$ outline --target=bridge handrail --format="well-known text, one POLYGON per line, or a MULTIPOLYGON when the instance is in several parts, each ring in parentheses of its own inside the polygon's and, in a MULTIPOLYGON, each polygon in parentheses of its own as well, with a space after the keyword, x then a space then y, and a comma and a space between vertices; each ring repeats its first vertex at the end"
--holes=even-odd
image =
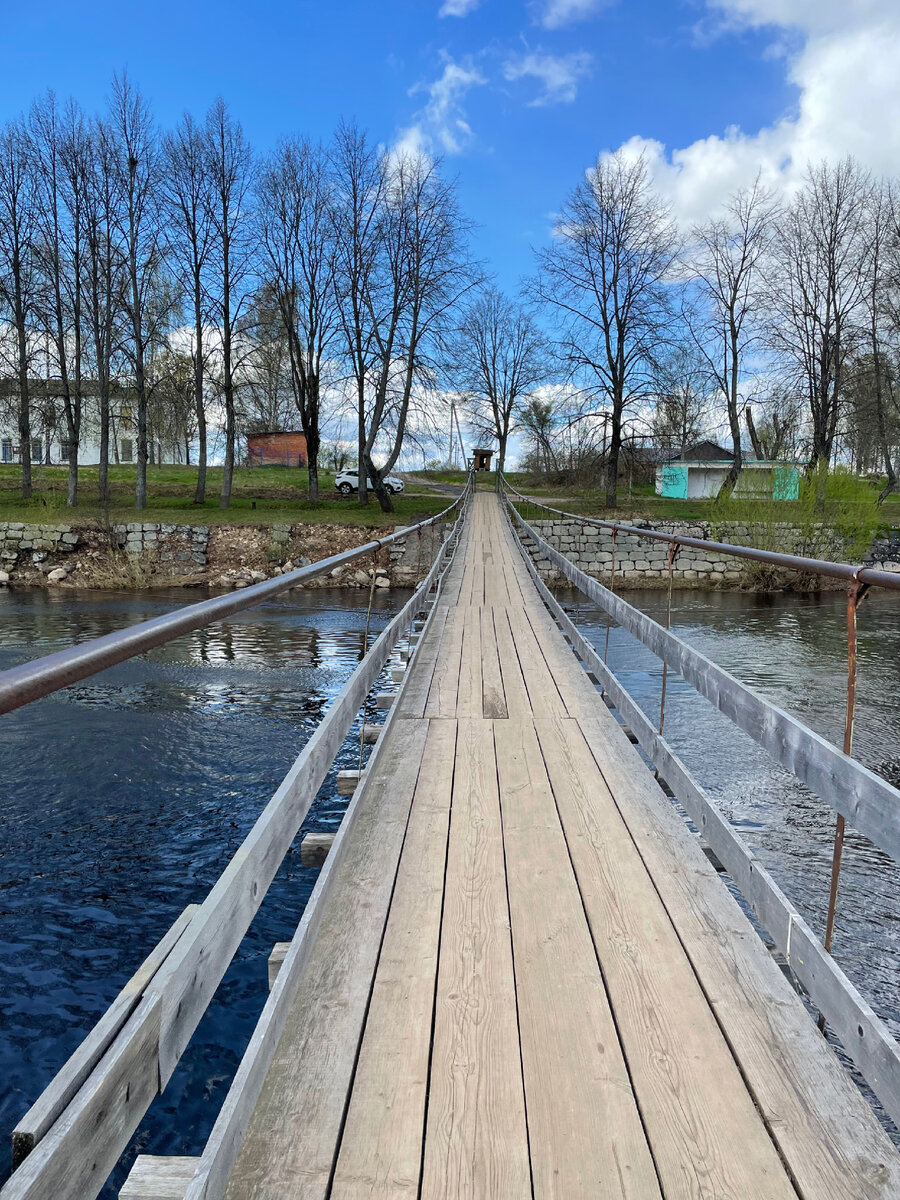
POLYGON ((450 506, 430 518, 275 578, 245 588, 177 609, 171 612, 23 664, 0 673, 0 716, 116 664, 168 642, 188 632, 204 627, 271 598, 298 585, 415 534, 441 521, 462 503, 468 494, 468 486, 450 506))
MULTIPOLYGON (((584 665, 594 676, 636 738, 640 746, 720 860, 818 1010, 825 1016, 849 1055, 895 1122, 900 1122, 900 1047, 886 1026, 830 954, 810 926, 705 791, 676 752, 561 607, 544 582, 514 529, 527 568, 543 600, 584 665)), ((571 564, 570 581, 593 600, 600 600, 601 585, 571 564)), ((540 550, 562 558, 509 506, 540 550)), ((668 632, 644 616, 662 635, 668 632)), ((621 600, 623 608, 633 608, 621 600)))
POLYGON ((805 573, 825 576, 851 583, 859 583, 900 591, 900 573, 889 572, 865 566, 840 563, 756 548, 718 542, 710 539, 701 539, 621 522, 614 522, 574 513, 544 504, 519 492, 501 474, 498 478, 505 493, 511 493, 527 504, 573 521, 607 529, 615 533, 627 534, 663 542, 678 548, 682 547, 713 551, 718 554, 760 562, 805 573))
MULTIPOLYGON (((627 721, 642 748, 664 778, 676 787, 676 794, 790 964, 795 973, 893 1119, 900 1122, 900 1047, 885 1025, 831 957, 829 952, 698 784, 691 773, 586 639, 580 634, 544 585, 529 555, 524 559, 540 593, 578 654, 627 721)), ((686 681, 781 764, 896 861, 900 860, 900 791, 734 677, 574 565, 542 537, 505 497, 507 511, 539 549, 572 583, 686 681)))
MULTIPOLYGON (((0 1200, 89 1200, 97 1195, 154 1098, 163 1091, 246 932, 360 708, 399 638, 409 629, 432 589, 438 592, 462 525, 458 521, 448 541, 440 550, 424 581, 367 651, 204 901, 182 914, 18 1125, 14 1134, 14 1172, 0 1190, 0 1200)), ((372 545, 383 544, 428 525, 471 498, 471 477, 463 493, 444 513, 372 545)))

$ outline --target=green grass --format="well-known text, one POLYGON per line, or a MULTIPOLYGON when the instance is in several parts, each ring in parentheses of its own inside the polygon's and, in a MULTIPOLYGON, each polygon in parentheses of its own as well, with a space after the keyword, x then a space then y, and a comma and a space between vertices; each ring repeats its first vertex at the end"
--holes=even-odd
POLYGON ((235 468, 231 505, 223 510, 219 504, 223 468, 210 468, 207 477, 207 500, 203 506, 193 503, 196 478, 196 467, 148 466, 148 506, 141 511, 134 508, 135 466, 111 466, 109 473, 111 497, 107 511, 97 500, 97 467, 79 468, 79 503, 74 509, 66 506, 67 467, 33 467, 34 498, 27 502, 21 499, 21 468, 17 465, 0 465, 0 521, 85 524, 108 519, 113 524, 135 521, 195 524, 227 523, 260 524, 291 522, 337 523, 379 526, 410 523, 431 516, 448 506, 446 495, 407 493, 394 498, 394 513, 382 513, 375 499, 362 508, 354 496, 343 498, 334 489, 334 475, 323 471, 319 477, 321 501, 311 505, 307 498, 307 476, 304 470, 274 467, 235 468))

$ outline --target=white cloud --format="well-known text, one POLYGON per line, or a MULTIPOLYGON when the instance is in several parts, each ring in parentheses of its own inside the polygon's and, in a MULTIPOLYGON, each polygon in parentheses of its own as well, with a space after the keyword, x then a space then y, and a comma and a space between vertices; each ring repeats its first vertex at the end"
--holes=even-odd
POLYGON ((420 83, 411 89, 410 95, 425 92, 428 98, 423 108, 415 115, 414 122, 400 133, 395 148, 417 154, 434 150, 447 154, 459 154, 474 136, 465 116, 463 100, 470 89, 485 84, 487 80, 469 60, 464 65, 447 58, 441 77, 430 83, 420 83))
POLYGON ((537 13, 537 21, 546 29, 558 29, 593 16, 601 9, 607 6, 610 0, 542 0, 537 13))
POLYGON ((590 73, 593 59, 589 53, 581 51, 559 56, 537 52, 532 52, 507 60, 503 68, 504 76, 509 82, 532 76, 543 84, 543 91, 531 102, 530 106, 545 106, 558 103, 569 103, 575 100, 579 81, 590 73))
POLYGON ((683 224, 703 219, 723 203, 733 191, 752 182, 759 173, 764 183, 787 192, 797 185, 809 163, 850 154, 877 174, 896 173, 900 164, 900 89, 896 65, 900 58, 900 7, 892 0, 796 0, 709 0, 711 8, 731 21, 801 37, 796 52, 785 60, 786 77, 799 90, 795 109, 771 125, 752 133, 733 127, 681 147, 668 148, 656 141, 635 137, 624 145, 628 153, 645 153, 656 182, 683 224))
POLYGON ((445 17, 449 16, 460 17, 464 17, 468 15, 480 5, 481 0, 444 0, 438 13, 439 17, 445 17))

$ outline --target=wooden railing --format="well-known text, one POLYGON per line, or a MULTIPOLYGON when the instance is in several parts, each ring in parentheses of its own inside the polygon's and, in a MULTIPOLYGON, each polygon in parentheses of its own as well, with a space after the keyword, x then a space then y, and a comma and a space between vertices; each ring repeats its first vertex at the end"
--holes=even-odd
MULTIPOLYGON (((637 742, 711 847, 817 1007, 894 1121, 900 1125, 900 1047, 885 1025, 831 956, 828 950, 724 816, 660 732, 565 613, 541 578, 516 529, 520 531, 566 578, 662 660, 775 759, 893 859, 900 862, 900 791, 743 683, 576 566, 550 544, 523 518, 503 489, 510 524, 531 575, 545 603, 586 668, 595 678, 636 738, 637 742)), ((649 531, 629 526, 617 527, 639 537, 649 531)), ((564 514, 568 519, 584 521, 574 514, 564 514)))
MULTIPOLYGON (((422 584, 367 651, 207 897, 186 909, 21 1121, 13 1133, 13 1173, 0 1192, 0 1200, 91 1200, 98 1194, 154 1098, 165 1088, 261 903, 355 719, 397 643, 411 633, 416 615, 431 607, 456 546, 462 521, 458 519, 422 584)), ((255 603, 329 568, 336 560, 351 561, 399 538, 412 535, 470 501, 471 482, 457 501, 437 517, 298 572, 245 590, 241 595, 216 598, 75 649, 80 653, 64 652, 0 676, 0 696, 4 678, 16 673, 18 681, 6 689, 7 707, 16 707, 17 686, 25 689, 31 699, 194 628, 255 603)), ((323 890, 321 878, 303 917, 308 926, 318 917, 315 899, 323 890)), ((278 994, 283 997, 294 970, 289 960, 280 974, 278 994)), ((339 852, 340 833, 332 853, 339 852)))

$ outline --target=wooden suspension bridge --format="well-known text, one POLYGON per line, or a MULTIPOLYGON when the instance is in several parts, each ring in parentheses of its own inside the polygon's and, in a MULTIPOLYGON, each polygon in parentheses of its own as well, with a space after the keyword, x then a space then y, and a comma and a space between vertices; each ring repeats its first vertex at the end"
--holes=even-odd
MULTIPOLYGON (((542 584, 516 533, 541 541, 496 494, 470 494, 451 540, 423 586, 378 640, 206 902, 189 911, 122 994, 120 1015, 86 1042, 17 1130, 19 1164, 1 1199, 95 1196, 153 1095, 166 1083, 364 697, 405 632, 408 666, 294 937, 271 961, 272 991, 206 1147, 198 1158, 139 1157, 120 1195, 131 1200, 344 1200, 452 1197, 671 1200, 883 1200, 900 1197, 900 1153, 669 797, 674 790, 891 1116, 900 1117, 899 1049, 884 1026, 542 584)), ((900 849, 900 794, 591 580, 575 580, 741 725, 896 858, 900 849)))

